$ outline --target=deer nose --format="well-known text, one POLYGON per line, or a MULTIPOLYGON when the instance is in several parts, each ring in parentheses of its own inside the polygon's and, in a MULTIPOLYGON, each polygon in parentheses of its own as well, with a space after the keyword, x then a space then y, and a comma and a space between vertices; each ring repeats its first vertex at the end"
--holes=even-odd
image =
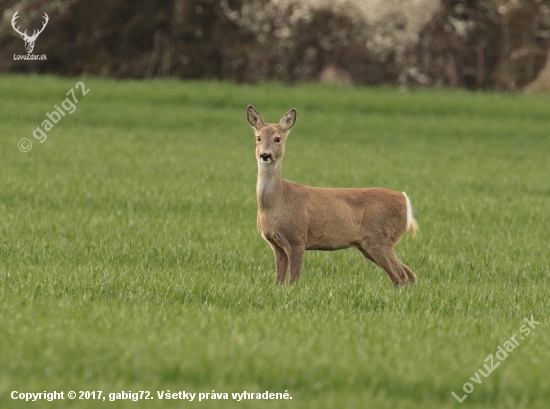
POLYGON ((270 161, 272 159, 272 155, 269 153, 261 153, 260 156, 261 160, 265 162, 270 161))

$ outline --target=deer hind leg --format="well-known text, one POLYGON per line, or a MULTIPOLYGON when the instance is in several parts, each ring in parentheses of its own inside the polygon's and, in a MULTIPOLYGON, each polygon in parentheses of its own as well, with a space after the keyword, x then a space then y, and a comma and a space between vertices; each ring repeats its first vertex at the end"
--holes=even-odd
POLYGON ((365 248, 360 245, 357 246, 357 248, 361 253, 364 257, 379 267, 382 268, 376 261, 367 251, 365 248))
POLYGON ((405 272, 408 278, 409 283, 414 284, 416 284, 417 281, 416 276, 410 269, 399 260, 398 260, 401 265, 402 268, 405 272))
POLYGON ((289 264, 289 259, 284 249, 280 247, 276 243, 272 241, 268 241, 268 242, 272 249, 274 253, 276 266, 276 284, 284 284, 286 276, 286 272, 288 268, 289 264))
POLYGON ((368 259, 384 270, 388 275, 394 285, 405 285, 410 279, 407 269, 411 273, 414 278, 414 283, 416 280, 413 273, 397 259, 391 247, 386 248, 381 246, 368 246, 367 243, 362 243, 357 247, 367 260, 368 259))
POLYGON ((377 263, 386 271, 392 280, 393 284, 397 286, 406 284, 409 280, 408 276, 406 272, 403 268, 403 264, 399 261, 395 255, 392 250, 390 250, 375 256, 377 263), (393 274, 389 274, 391 270, 393 274))

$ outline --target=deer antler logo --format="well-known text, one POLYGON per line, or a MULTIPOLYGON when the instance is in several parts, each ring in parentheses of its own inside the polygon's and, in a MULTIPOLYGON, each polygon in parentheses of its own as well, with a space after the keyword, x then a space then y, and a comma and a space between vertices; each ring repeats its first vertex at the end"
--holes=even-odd
POLYGON ((20 32, 19 27, 16 27, 16 21, 18 17, 18 12, 17 10, 13 16, 11 23, 14 29, 17 33, 21 35, 22 38, 25 42, 25 47, 28 54, 31 54, 34 48, 36 40, 39 34, 43 31, 47 24, 49 20, 48 14, 44 13, 44 20, 42 28, 39 30, 34 30, 32 36, 27 36, 26 29, 24 32, 20 32))

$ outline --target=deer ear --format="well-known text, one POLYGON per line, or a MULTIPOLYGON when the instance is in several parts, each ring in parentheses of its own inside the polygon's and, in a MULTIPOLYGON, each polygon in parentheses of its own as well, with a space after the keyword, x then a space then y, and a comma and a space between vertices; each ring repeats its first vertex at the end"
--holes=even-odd
POLYGON ((297 114, 296 110, 293 108, 287 112, 279 122, 279 124, 283 130, 283 131, 287 133, 291 130, 295 123, 297 114))
POLYGON ((258 112, 252 105, 248 105, 247 110, 247 119, 249 123, 254 130, 258 130, 264 126, 265 125, 264 121, 261 116, 258 112))

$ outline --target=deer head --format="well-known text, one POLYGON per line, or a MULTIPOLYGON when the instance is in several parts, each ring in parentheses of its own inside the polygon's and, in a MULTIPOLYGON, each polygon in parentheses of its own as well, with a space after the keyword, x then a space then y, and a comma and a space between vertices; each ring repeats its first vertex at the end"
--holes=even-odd
POLYGON ((284 146, 286 138, 294 125, 296 120, 296 109, 291 109, 285 114, 278 124, 266 124, 259 113, 252 105, 247 106, 247 118, 249 123, 255 131, 256 141, 256 157, 259 165, 266 169, 268 169, 281 161, 284 154, 284 146))
POLYGON ((39 34, 43 31, 49 20, 48 14, 44 13, 44 20, 42 28, 39 30, 34 30, 32 36, 27 36, 26 29, 24 32, 20 32, 19 27, 16 27, 16 20, 18 17, 18 12, 17 10, 13 16, 11 23, 14 29, 17 33, 21 35, 22 38, 25 42, 25 47, 28 54, 31 54, 34 48, 35 42, 39 34))

